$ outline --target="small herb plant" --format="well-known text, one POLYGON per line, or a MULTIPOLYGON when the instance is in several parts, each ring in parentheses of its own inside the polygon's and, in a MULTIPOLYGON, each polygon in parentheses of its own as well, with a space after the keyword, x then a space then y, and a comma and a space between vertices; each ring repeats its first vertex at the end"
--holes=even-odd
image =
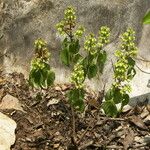
POLYGON ((83 59, 83 63, 85 75, 86 76, 90 79, 94 77, 99 73, 102 73, 103 71, 104 65, 106 61, 107 57, 106 51, 104 50, 103 49, 104 46, 109 43, 110 29, 108 27, 104 26, 102 27, 101 27, 99 31, 99 35, 97 39, 96 38, 94 35, 95 34, 89 34, 91 35, 87 36, 84 44, 84 48, 87 52, 87 56, 83 59))
POLYGON ((85 82, 84 72, 83 65, 79 62, 76 64, 75 65, 73 71, 71 75, 71 83, 73 83, 74 87, 74 88, 69 91, 68 96, 69 101, 73 107, 77 109, 78 110, 83 111, 84 109, 84 100, 83 102, 85 93, 84 86, 84 80, 85 82))
POLYGON ((102 107, 107 116, 115 117, 121 113, 124 106, 128 104, 129 100, 129 94, 131 91, 130 81, 132 80, 136 73, 135 69, 134 68, 135 63, 134 58, 137 54, 137 47, 136 47, 134 42, 135 40, 135 33, 132 29, 128 29, 121 37, 122 43, 119 50, 116 50, 115 54, 117 58, 117 61, 113 67, 114 67, 114 82, 111 87, 109 91, 106 93, 105 98, 105 103, 104 101, 102 107), (121 103, 121 106, 118 110, 116 105, 118 104, 121 103))
POLYGON ((62 49, 60 55, 61 61, 67 66, 69 66, 77 62, 77 60, 82 56, 79 53, 80 47, 79 40, 82 36, 84 32, 84 28, 82 26, 76 27, 76 18, 75 11, 73 7, 69 7, 65 10, 64 14, 64 18, 61 22, 56 25, 57 29, 57 30, 60 34, 60 35, 64 36, 64 39, 62 43, 62 49))
POLYGON ((143 23, 146 24, 150 24, 150 11, 144 16, 143 21, 143 23))
POLYGON ((51 69, 50 64, 49 66, 50 52, 48 50, 47 45, 45 41, 41 39, 37 39, 34 44, 35 50, 34 58, 32 60, 31 64, 31 68, 29 76, 29 82, 33 87, 38 88, 44 89, 53 84, 53 83, 55 79, 55 74, 51 69))

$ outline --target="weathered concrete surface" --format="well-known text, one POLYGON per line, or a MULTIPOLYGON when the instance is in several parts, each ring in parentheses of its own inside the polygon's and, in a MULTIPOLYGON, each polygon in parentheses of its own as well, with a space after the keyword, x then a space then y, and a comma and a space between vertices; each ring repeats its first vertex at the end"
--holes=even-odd
MULTIPOLYGON (((87 30, 86 33, 93 32, 96 34, 100 26, 105 25, 110 26, 112 33, 111 42, 106 48, 109 55, 109 59, 104 72, 103 81, 111 84, 112 80, 112 74, 111 57, 113 60, 113 54, 118 45, 118 39, 120 34, 125 31, 129 27, 133 27, 137 34, 137 41, 139 48, 139 56, 146 59, 150 59, 150 26, 147 25, 145 26, 142 25, 142 19, 144 15, 150 7, 150 0, 83 0, 18 0, 0 0, 0 30, 4 37, 0 41, 0 53, 8 52, 9 58, 5 57, 1 62, 7 72, 15 70, 23 72, 27 74, 29 70, 30 62, 33 52, 33 43, 35 39, 41 37, 48 41, 49 47, 52 54, 52 65, 57 73, 57 82, 66 82, 68 79, 68 70, 62 66, 59 60, 60 44, 60 39, 56 32, 55 28, 55 24, 59 22, 63 16, 63 12, 65 8, 69 5, 73 6, 78 10, 77 14, 79 22, 85 26, 87 30)), ((133 92, 130 96, 135 96, 147 93, 150 89, 146 86, 150 76, 141 72, 137 69, 137 75, 133 82, 133 92)), ((103 87, 102 80, 98 82, 95 79, 93 84, 90 83, 90 87, 96 89, 100 89, 103 87)), ((145 63, 139 61, 140 67, 146 71, 149 71, 150 66, 145 63)))
POLYGON ((0 150, 10 150, 11 144, 12 146, 15 142, 15 131, 17 124, 16 126, 16 122, 0 112, 0 150))

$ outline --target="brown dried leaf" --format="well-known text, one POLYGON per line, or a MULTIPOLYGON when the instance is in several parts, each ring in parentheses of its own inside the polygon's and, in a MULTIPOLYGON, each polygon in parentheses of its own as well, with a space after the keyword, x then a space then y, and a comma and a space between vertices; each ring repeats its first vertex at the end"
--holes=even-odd
POLYGON ((124 148, 126 150, 127 150, 132 143, 133 143, 134 139, 134 134, 133 130, 132 130, 129 128, 125 130, 126 134, 123 142, 124 148))
POLYGON ((147 127, 146 126, 140 117, 136 116, 132 116, 131 118, 130 116, 130 122, 131 122, 139 128, 142 129, 147 130, 147 127))
POLYGON ((88 104, 89 102, 89 105, 94 107, 94 108, 98 109, 100 106, 99 102, 95 99, 89 99, 88 104))

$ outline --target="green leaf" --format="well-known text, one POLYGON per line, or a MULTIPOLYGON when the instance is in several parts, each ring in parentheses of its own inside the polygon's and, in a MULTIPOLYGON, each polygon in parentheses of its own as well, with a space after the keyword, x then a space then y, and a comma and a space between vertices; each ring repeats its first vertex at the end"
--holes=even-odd
POLYGON ((64 50, 67 46, 68 48, 68 45, 69 43, 67 38, 65 38, 62 43, 62 47, 64 50))
POLYGON ((84 109, 84 100, 83 102, 84 98, 85 92, 83 89, 74 89, 70 90, 68 94, 69 102, 78 110, 83 111, 84 109))
POLYGON ((107 116, 116 117, 118 113, 117 107, 116 106, 112 100, 107 101, 103 102, 102 107, 102 108, 107 116))
POLYGON ((52 71, 48 71, 47 78, 47 85, 49 86, 53 84, 55 79, 55 73, 52 71))
POLYGON ((78 53, 80 48, 79 41, 80 40, 75 40, 77 41, 72 41, 69 46, 69 52, 73 54, 77 54, 78 53))
POLYGON ((121 103, 121 102, 123 99, 122 95, 120 91, 121 90, 117 88, 113 88, 109 90, 108 90, 105 96, 105 99, 106 101, 113 100, 115 104, 121 103))
POLYGON ((122 107, 128 104, 129 102, 130 97, 128 96, 130 95, 127 94, 123 95, 122 107))
POLYGON ((100 73, 102 73, 104 68, 105 63, 107 59, 107 55, 106 51, 103 51, 99 52, 97 59, 97 63, 99 70, 100 73))
POLYGON ((128 64, 133 67, 134 67, 135 63, 135 62, 130 56, 128 59, 128 64))
POLYGON ((97 70, 97 65, 95 64, 93 64, 89 66, 88 71, 88 78, 90 79, 96 76, 97 72, 98 68, 97 70))
POLYGON ((33 69, 30 74, 29 77, 29 84, 30 82, 32 86, 36 88, 39 88, 40 86, 41 77, 41 73, 40 70, 33 69))
POLYGON ((40 86, 42 87, 45 88, 47 87, 46 78, 47 80, 47 69, 45 68, 41 70, 40 86))
POLYGON ((106 92, 105 97, 105 101, 108 101, 112 99, 113 97, 113 91, 114 90, 110 89, 106 92))
POLYGON ((70 64, 70 60, 69 56, 70 58, 69 53, 67 49, 63 49, 60 54, 60 56, 62 63, 63 63, 67 66, 71 65, 70 64))
POLYGON ((93 64, 94 63, 95 55, 91 55, 89 52, 88 59, 89 64, 93 64))
POLYGON ((101 63, 101 62, 105 63, 107 59, 107 55, 106 51, 100 51, 98 57, 98 62, 101 63))
POLYGON ((73 61, 75 64, 80 60, 83 58, 79 53, 78 53, 74 55, 73 61))
POLYGON ((133 78, 136 74, 136 69, 135 71, 134 67, 130 67, 128 70, 127 74, 127 78, 131 80, 132 78, 133 80, 133 78))
POLYGON ((143 23, 146 24, 150 24, 150 11, 144 16, 143 21, 143 23))
POLYGON ((85 57, 82 62, 82 63, 84 70, 85 74, 87 74, 88 68, 89 67, 88 64, 88 57, 85 57))
POLYGON ((115 104, 120 104, 118 103, 122 102, 123 98, 122 93, 121 94, 120 89, 115 88, 114 91, 114 96, 113 100, 115 104))

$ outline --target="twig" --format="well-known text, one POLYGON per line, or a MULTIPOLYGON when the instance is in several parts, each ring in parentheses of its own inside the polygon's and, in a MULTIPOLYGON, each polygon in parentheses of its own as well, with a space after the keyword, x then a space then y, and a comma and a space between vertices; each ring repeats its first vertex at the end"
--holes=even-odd
POLYGON ((111 118, 105 117, 101 117, 98 119, 103 119, 115 121, 127 121, 127 119, 125 118, 111 118))
POLYGON ((120 149, 118 150, 123 149, 124 149, 123 146, 109 145, 111 146, 106 146, 107 149, 120 149))
POLYGON ((71 105, 72 118, 72 132, 73 134, 72 135, 74 143, 76 143, 75 140, 76 136, 75 127, 75 118, 74 109, 71 105))

